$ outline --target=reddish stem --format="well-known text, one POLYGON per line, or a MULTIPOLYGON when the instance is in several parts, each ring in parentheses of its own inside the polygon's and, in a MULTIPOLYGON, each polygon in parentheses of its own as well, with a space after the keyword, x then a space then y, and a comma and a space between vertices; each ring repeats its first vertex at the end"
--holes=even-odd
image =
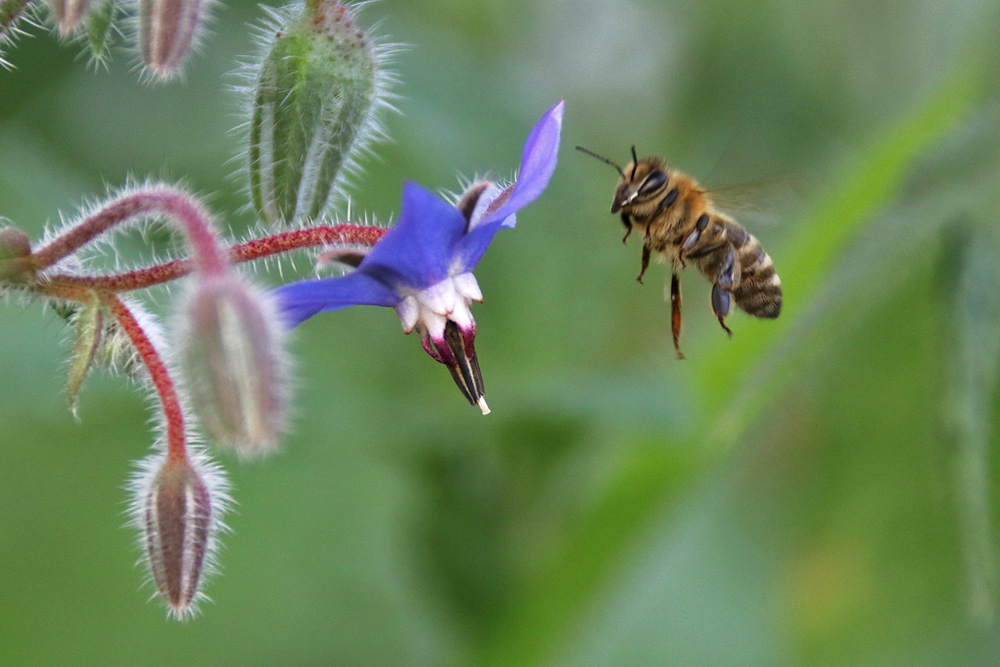
POLYGON ((188 239, 197 269, 208 275, 217 275, 225 271, 226 263, 213 230, 210 216, 197 200, 183 191, 167 186, 154 186, 122 195, 106 205, 33 254, 32 259, 36 271, 44 270, 64 258, 76 252, 79 248, 115 226, 138 217, 154 215, 164 215, 178 223, 188 239))
POLYGON ((167 446, 167 460, 176 463, 186 461, 184 417, 176 391, 165 364, 133 314, 115 294, 105 293, 100 295, 102 303, 110 309, 136 349, 149 374, 160 400, 166 424, 167 446))
MULTIPOLYGON (((331 226, 322 226, 285 232, 237 245, 228 250, 228 261, 235 263, 246 262, 297 249, 332 244, 350 244, 372 246, 389 230, 379 227, 344 224, 331 226)), ((80 276, 58 275, 46 276, 45 291, 51 294, 52 290, 60 287, 97 289, 113 292, 121 292, 147 288, 185 276, 193 270, 194 266, 191 259, 178 259, 159 265, 112 276, 80 276)))

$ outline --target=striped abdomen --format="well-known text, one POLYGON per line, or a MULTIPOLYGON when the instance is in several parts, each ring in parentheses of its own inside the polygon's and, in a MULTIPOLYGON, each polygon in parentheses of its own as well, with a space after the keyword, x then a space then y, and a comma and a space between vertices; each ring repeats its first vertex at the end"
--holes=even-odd
POLYGON ((712 251, 699 258, 697 265, 701 272, 714 283, 718 282, 718 275, 731 245, 738 255, 739 279, 732 280, 736 286, 732 291, 736 305, 749 314, 764 318, 775 318, 779 316, 782 302, 781 282, 776 272, 772 261, 757 239, 736 222, 718 215, 713 220, 708 237, 712 239, 712 251))

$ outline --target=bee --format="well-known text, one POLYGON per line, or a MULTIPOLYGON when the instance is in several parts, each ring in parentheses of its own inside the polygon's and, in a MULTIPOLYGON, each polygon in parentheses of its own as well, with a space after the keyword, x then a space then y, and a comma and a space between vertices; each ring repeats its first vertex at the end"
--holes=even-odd
POLYGON ((635 229, 643 238, 641 269, 637 280, 641 283, 653 254, 660 261, 669 263, 672 271, 670 287, 671 326, 674 348, 679 359, 685 358, 679 347, 681 327, 681 297, 678 272, 690 262, 712 283, 711 306, 720 324, 729 336, 733 334, 725 322, 732 303, 752 316, 775 319, 780 314, 782 302, 781 282, 770 258, 757 239, 741 225, 715 208, 710 193, 688 175, 670 168, 658 157, 638 158, 633 145, 632 161, 623 168, 614 162, 578 145, 579 150, 615 168, 621 176, 611 208, 611 213, 619 213, 626 230, 624 244, 635 229))

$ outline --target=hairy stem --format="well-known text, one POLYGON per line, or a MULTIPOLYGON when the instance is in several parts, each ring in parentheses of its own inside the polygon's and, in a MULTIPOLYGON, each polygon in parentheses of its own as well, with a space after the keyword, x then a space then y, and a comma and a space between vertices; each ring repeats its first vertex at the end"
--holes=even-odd
MULTIPOLYGON (((388 230, 380 227, 345 224, 330 226, 322 226, 290 231, 243 243, 228 249, 228 262, 240 263, 259 259, 293 250, 330 244, 349 244, 373 246, 388 230)), ((49 294, 64 287, 70 290, 84 287, 112 292, 123 292, 147 288, 174 280, 189 274, 196 267, 191 259, 179 259, 158 265, 112 276, 88 276, 48 275, 43 291, 49 294)))
POLYGON ((103 306, 109 308, 132 343, 149 373, 151 381, 154 386, 162 406, 166 428, 167 444, 167 460, 175 462, 186 461, 184 416, 175 388, 165 364, 150 340, 133 314, 117 295, 103 292, 100 297, 103 306))
POLYGON ((184 191, 167 186, 154 186, 120 196, 90 215, 32 255, 33 265, 36 271, 41 271, 72 254, 94 239, 118 225, 142 217, 162 214, 177 223, 186 235, 194 257, 194 263, 198 270, 208 275, 217 275, 225 270, 226 260, 215 236, 210 217, 198 201, 184 191))

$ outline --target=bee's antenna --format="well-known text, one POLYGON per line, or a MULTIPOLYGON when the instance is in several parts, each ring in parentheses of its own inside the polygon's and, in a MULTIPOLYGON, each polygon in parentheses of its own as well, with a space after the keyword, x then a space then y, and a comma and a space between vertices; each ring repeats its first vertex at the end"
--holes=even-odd
POLYGON ((614 167, 624 180, 625 177, 624 172, 620 166, 614 162, 590 150, 580 146, 576 146, 576 149, 609 165, 614 167))
POLYGON ((633 163, 632 172, 630 180, 634 180, 635 176, 635 172, 638 161, 635 145, 631 146, 631 151, 633 159, 633 163))

